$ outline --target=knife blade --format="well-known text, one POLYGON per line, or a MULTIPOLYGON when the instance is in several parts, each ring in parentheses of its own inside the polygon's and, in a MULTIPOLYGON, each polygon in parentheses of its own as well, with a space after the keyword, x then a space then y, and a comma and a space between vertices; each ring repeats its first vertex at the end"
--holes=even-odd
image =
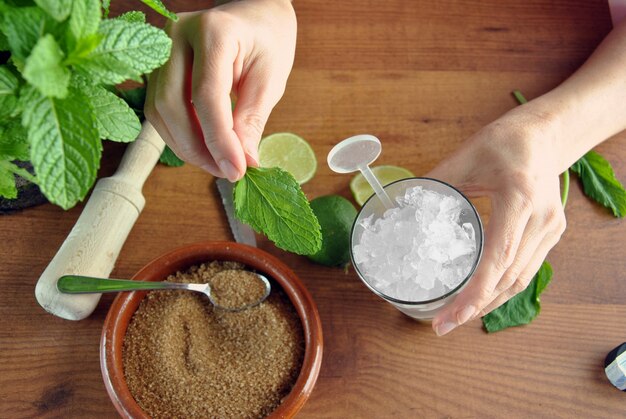
POLYGON ((257 246, 255 233, 251 227, 238 220, 235 216, 234 209, 233 194, 234 184, 223 178, 216 178, 216 184, 218 189, 231 231, 236 242, 246 244, 255 247, 257 246))

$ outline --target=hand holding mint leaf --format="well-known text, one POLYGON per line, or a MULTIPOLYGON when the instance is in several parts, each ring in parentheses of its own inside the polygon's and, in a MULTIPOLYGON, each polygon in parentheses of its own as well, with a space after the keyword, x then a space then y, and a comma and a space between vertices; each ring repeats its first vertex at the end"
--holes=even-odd
POLYGON ((271 168, 255 168, 249 167, 244 177, 236 183, 234 190, 234 199, 235 215, 243 222, 249 225, 256 231, 264 234, 280 248, 301 255, 308 255, 316 253, 321 247, 321 232, 319 223, 299 185, 291 174, 277 167, 271 168))
MULTIPOLYGON (((583 185, 583 191, 589 197, 612 211, 615 217, 620 218, 626 216, 626 191, 621 183, 616 178, 612 167, 608 161, 598 153, 594 151, 589 151, 569 168, 578 175, 583 185)), ((490 333, 502 330, 511 327, 528 324, 539 314, 541 308, 539 297, 552 278, 553 272, 548 262, 544 261, 539 270, 525 290, 513 297, 502 305, 482 318, 485 329, 490 333)), ((569 188, 569 169, 563 173, 562 203, 565 208, 569 188)), ((520 104, 528 102, 517 89, 513 94, 520 104)))

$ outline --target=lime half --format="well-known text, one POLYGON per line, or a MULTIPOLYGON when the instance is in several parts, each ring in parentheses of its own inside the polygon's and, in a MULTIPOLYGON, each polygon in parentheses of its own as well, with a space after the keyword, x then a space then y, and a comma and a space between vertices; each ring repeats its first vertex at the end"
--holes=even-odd
POLYGON ((295 134, 291 133, 274 133, 262 139, 259 146, 259 163, 261 167, 278 167, 292 174, 299 184, 303 184, 310 180, 315 174, 317 166, 317 161, 313 150, 307 141, 295 134))
MULTIPOLYGON (((389 165, 374 166, 371 169, 373 173, 378 179, 383 186, 398 180, 407 178, 414 177, 413 173, 407 169, 401 167, 389 165)), ((359 173, 350 181, 350 188, 356 202, 361 206, 365 203, 370 196, 374 194, 374 191, 361 173, 359 173)))

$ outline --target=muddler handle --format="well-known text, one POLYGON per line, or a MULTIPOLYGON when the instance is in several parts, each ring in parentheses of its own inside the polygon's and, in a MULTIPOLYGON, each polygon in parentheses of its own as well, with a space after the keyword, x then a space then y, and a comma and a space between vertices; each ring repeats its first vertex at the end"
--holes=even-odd
POLYGON ((71 320, 80 320, 90 315, 99 301, 100 294, 69 295, 60 293, 56 286, 58 279, 65 274, 70 274, 100 277, 108 277, 113 268, 120 251, 128 235, 144 206, 145 200, 141 192, 143 185, 160 157, 165 145, 160 136, 149 122, 145 121, 137 139, 129 145, 116 172, 113 176, 99 180, 75 225, 58 251, 37 282, 35 293, 38 302, 46 311, 63 318, 71 320))

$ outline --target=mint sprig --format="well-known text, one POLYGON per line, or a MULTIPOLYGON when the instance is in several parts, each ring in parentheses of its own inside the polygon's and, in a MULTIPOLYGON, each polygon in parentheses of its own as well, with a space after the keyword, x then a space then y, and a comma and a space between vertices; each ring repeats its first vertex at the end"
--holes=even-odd
POLYGON ((299 185, 291 174, 279 168, 248 168, 244 177, 236 183, 234 190, 234 199, 235 215, 243 222, 250 225, 255 231, 264 234, 280 248, 301 255, 308 255, 316 253, 321 247, 321 231, 319 223, 299 185))
MULTIPOLYGON (((95 181, 102 150, 101 138, 125 143, 134 140, 140 131, 140 121, 131 108, 114 93, 113 85, 132 79, 140 81, 144 75, 161 66, 170 57, 171 41, 165 32, 146 23, 144 13, 131 11, 117 18, 102 20, 103 8, 108 15, 109 1, 91 0, 38 0, 20 3, 0 0, 0 49, 10 52, 9 61, 0 66, 0 196, 15 198, 15 176, 21 176, 38 184, 49 201, 67 209, 83 199, 95 181), (33 164, 35 177, 12 162, 27 158, 33 164)), ((174 20, 177 16, 166 10, 162 2, 152 0, 143 2, 174 20)))
MULTIPOLYGON (((567 202, 570 182, 569 169, 577 174, 582 182, 585 195, 604 206, 612 210, 615 217, 623 217, 626 213, 626 191, 620 182, 616 178, 612 167, 608 161, 598 153, 594 151, 589 151, 562 174, 563 184, 561 198, 564 209, 567 202)), ((493 311, 482 318, 485 329, 490 333, 502 330, 510 327, 528 324, 539 314, 541 307, 539 297, 552 278, 553 272, 549 263, 545 260, 527 288, 493 311)), ((526 99, 519 90, 514 90, 513 95, 520 104, 528 103, 526 99)))

